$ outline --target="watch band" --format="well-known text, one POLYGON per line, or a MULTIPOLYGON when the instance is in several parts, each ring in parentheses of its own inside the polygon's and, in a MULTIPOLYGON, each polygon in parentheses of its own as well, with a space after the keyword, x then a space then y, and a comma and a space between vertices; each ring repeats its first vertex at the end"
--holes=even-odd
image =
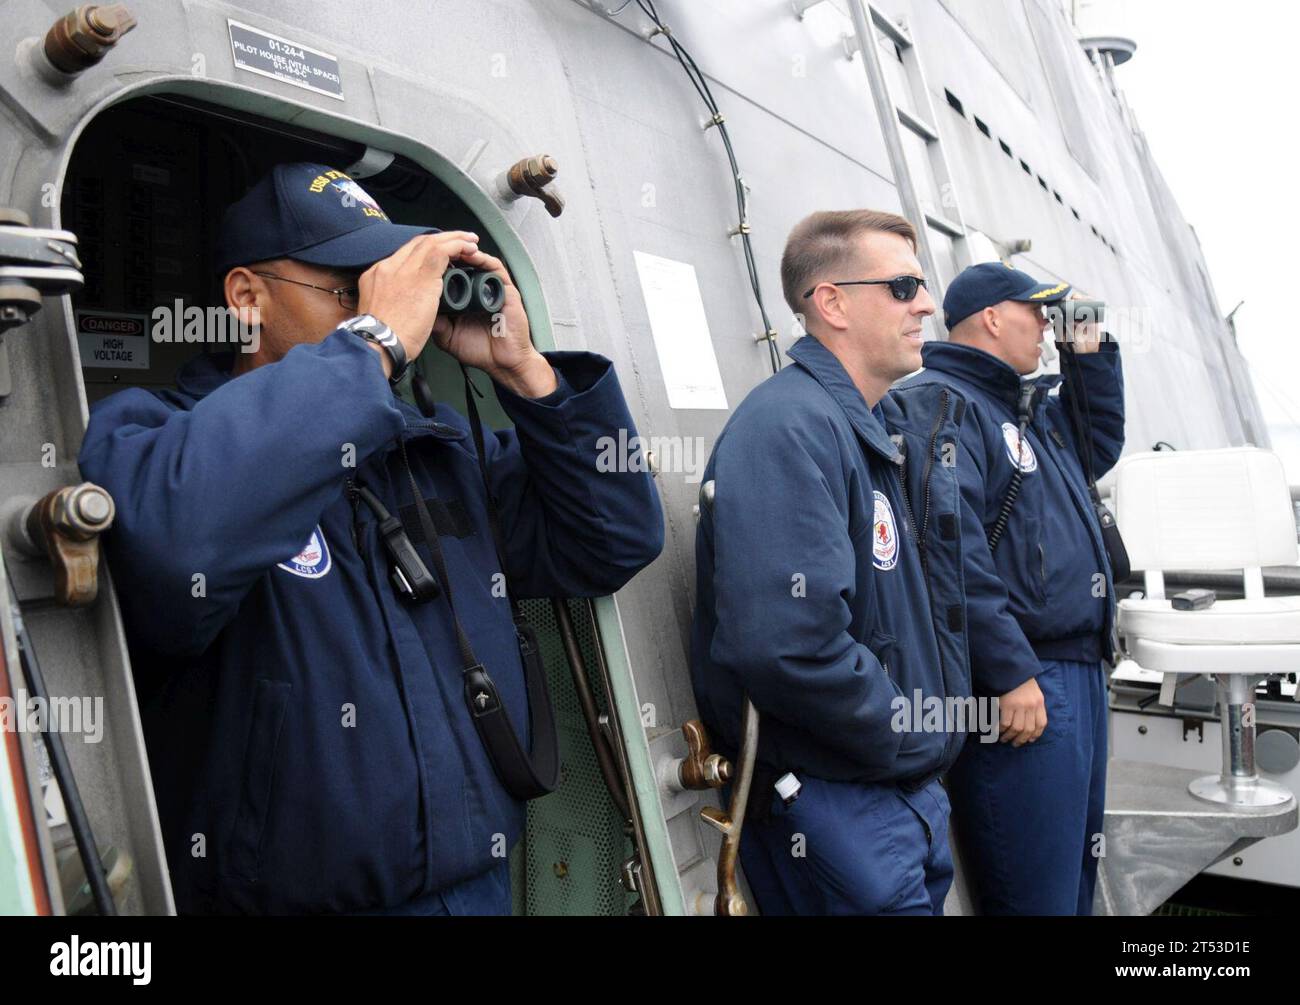
POLYGON ((411 362, 401 342, 387 325, 372 315, 365 314, 346 320, 340 326, 383 348, 392 362, 392 374, 389 378, 389 382, 394 385, 402 380, 410 366, 411 362))

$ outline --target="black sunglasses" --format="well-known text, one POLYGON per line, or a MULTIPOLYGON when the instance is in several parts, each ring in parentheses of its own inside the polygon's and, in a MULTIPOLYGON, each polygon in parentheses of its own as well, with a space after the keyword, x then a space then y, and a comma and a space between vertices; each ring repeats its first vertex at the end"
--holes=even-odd
MULTIPOLYGON (((909 302, 916 297, 919 289, 927 286, 927 281, 923 278, 909 275, 904 275, 888 279, 833 282, 828 284, 835 286, 870 285, 887 285, 894 299, 903 302, 909 302)), ((803 294, 803 299, 808 299, 817 288, 813 287, 803 294)))

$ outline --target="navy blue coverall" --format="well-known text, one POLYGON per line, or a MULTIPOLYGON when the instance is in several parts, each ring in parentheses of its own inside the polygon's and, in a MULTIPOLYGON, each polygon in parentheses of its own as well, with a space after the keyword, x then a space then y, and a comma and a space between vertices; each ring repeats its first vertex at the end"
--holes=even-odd
POLYGON ((703 506, 697 534, 697 597, 692 646, 692 674, 699 710, 719 749, 735 755, 745 694, 760 712, 758 780, 751 795, 760 812, 744 828, 740 854, 746 877, 764 914, 940 914, 953 869, 947 840, 948 800, 937 777, 952 764, 966 736, 961 730, 917 728, 916 704, 971 695, 963 605, 958 487, 951 467, 940 460, 952 451, 963 411, 959 394, 931 386, 888 398, 871 410, 836 356, 810 335, 791 347, 792 365, 755 388, 735 411, 715 446, 704 477, 714 482, 713 504, 703 506), (796 774, 803 789, 789 808, 773 791, 771 780, 787 771, 796 774))
MULTIPOLYGON (((125 390, 96 404, 79 457, 83 475, 111 491, 118 515, 105 543, 129 636, 173 888, 181 912, 296 913, 368 911, 424 903, 430 912, 509 913, 506 853, 521 831, 525 810, 499 782, 463 701, 460 659, 446 597, 414 605, 397 596, 373 513, 344 492, 348 478, 367 486, 394 516, 415 502, 398 443, 404 442, 421 491, 433 512, 459 614, 478 657, 494 678, 523 744, 530 743, 522 666, 487 519, 485 491, 467 422, 443 403, 430 420, 393 395, 374 351, 350 331, 336 330, 319 343, 294 346, 282 360, 231 379, 232 356, 199 356, 180 372, 177 391, 125 390)), ((560 386, 548 397, 529 401, 496 387, 514 429, 486 435, 486 459, 503 529, 510 590, 517 597, 603 595, 618 589, 660 552, 663 539, 662 509, 647 472, 598 470, 599 439, 635 429, 610 361, 586 352, 551 352, 560 386)))
MULTIPOLYGON (((963 394, 969 406, 961 432, 956 470, 969 520, 964 522, 964 560, 974 688, 977 695, 999 697, 1033 677, 1044 696, 1048 724, 1040 739, 1017 748, 1008 743, 968 743, 948 778, 955 825, 977 906, 983 914, 1090 914, 1102 842, 1107 742, 1107 694, 1104 661, 1111 660, 1115 602, 1111 572, 1069 417, 1072 396, 1068 384, 1039 400, 1022 447, 1018 438, 1021 378, 1010 365, 979 349, 951 342, 923 346, 924 371, 903 386, 943 385, 963 394), (991 554, 987 533, 995 526, 1018 462, 1022 470, 1021 486, 1001 541, 991 554)), ((1096 478, 1114 466, 1124 445, 1123 383, 1118 345, 1107 339, 1097 353, 1075 355, 1087 405, 1078 401, 1096 478)), ((1039 377, 1043 388, 1055 387, 1059 376, 1039 377)))

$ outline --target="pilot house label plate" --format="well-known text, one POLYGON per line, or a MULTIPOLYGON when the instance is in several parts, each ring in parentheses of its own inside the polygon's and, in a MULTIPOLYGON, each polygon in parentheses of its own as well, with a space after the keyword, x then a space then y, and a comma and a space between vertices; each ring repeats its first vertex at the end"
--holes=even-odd
POLYGON ((335 56, 240 23, 227 18, 235 67, 265 76, 272 77, 303 88, 344 101, 339 61, 335 56))

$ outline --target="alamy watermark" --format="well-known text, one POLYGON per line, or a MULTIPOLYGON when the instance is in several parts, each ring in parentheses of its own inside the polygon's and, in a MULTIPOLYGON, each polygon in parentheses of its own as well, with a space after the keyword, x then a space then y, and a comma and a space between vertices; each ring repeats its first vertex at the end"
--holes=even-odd
POLYGON ((596 442, 598 453, 596 461, 597 470, 601 472, 643 472, 684 474, 686 483, 700 483, 709 457, 704 437, 658 436, 629 435, 628 429, 620 428, 617 436, 603 435, 596 442))
POLYGON ((897 733, 957 733, 979 732, 981 743, 997 742, 1001 733, 999 703, 998 697, 966 697, 926 695, 919 689, 914 689, 911 697, 900 695, 891 700, 893 715, 890 722, 891 730, 897 733))
POLYGON ((238 345, 241 351, 249 354, 256 353, 260 347, 260 310, 256 305, 245 309, 234 309, 224 306, 214 307, 186 306, 183 300, 177 299, 170 305, 157 305, 151 313, 151 337, 155 343, 169 343, 238 345))
POLYGON ((17 688, 14 697, 0 696, 0 732, 37 733, 49 732, 82 734, 86 743, 98 743, 102 739, 104 726, 103 697, 56 697, 48 699, 28 695, 22 688, 17 688))
POLYGON ((1152 346, 1153 334, 1157 327, 1155 310, 1149 306, 1114 304, 1101 305, 1096 302, 1088 302, 1089 306, 1076 306, 1071 308, 1077 324, 1072 325, 1057 317, 1045 331, 1045 340, 1070 343, 1094 337, 1100 342, 1117 342, 1128 355, 1150 352, 1152 346))
POLYGON ((51 944, 49 970, 52 976, 118 976, 131 978, 133 984, 138 986, 150 984, 151 978, 151 942, 127 941, 116 942, 82 941, 79 935, 73 934, 67 942, 59 941, 51 944))

